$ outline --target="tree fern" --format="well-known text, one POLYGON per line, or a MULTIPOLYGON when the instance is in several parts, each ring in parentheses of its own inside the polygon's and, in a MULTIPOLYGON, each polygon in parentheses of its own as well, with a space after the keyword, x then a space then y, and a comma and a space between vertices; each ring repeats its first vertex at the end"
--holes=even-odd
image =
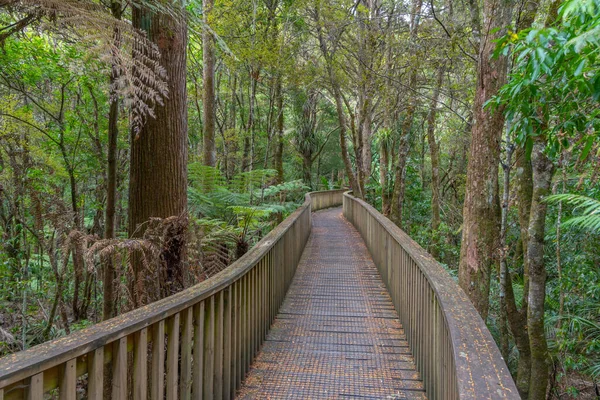
POLYGON ((547 202, 555 204, 561 202, 575 206, 574 211, 581 215, 574 216, 563 223, 563 227, 577 227, 596 233, 600 233, 600 201, 589 197, 573 194, 560 194, 549 196, 546 200, 547 202))

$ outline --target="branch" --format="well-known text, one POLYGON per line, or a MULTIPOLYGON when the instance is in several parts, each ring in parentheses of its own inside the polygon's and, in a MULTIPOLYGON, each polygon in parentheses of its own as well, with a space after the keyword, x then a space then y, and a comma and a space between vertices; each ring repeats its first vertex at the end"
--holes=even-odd
POLYGON ((10 114, 0 111, 0 116, 3 116, 10 117, 33 128, 37 130, 52 141, 53 142, 58 145, 60 145, 60 143, 48 133, 44 130, 36 125, 29 122, 14 115, 10 114))

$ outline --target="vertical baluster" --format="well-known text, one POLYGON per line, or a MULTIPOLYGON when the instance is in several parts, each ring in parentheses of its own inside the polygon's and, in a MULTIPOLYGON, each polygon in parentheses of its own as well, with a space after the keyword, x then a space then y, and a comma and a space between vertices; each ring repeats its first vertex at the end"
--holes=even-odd
POLYGON ((179 351, 179 340, 180 318, 180 314, 178 313, 169 319, 168 328, 167 348, 166 387, 166 396, 167 400, 176 400, 178 397, 178 373, 179 351))
POLYGON ((127 400, 127 337, 123 337, 113 344, 113 366, 112 389, 112 399, 117 400, 127 400))
POLYGON ((43 400, 44 394, 44 390, 43 386, 44 382, 44 373, 40 372, 30 378, 29 387, 27 393, 27 400, 43 400))
POLYGON ((88 354, 88 385, 87 392, 88 400, 103 400, 103 393, 104 385, 103 387, 104 369, 104 348, 102 346, 88 354))
POLYGON ((223 342, 224 344, 223 335, 223 329, 224 323, 223 319, 224 315, 224 290, 222 290, 215 296, 218 300, 215 310, 215 345, 214 356, 215 360, 214 373, 214 384, 215 398, 219 400, 223 399, 223 342))
POLYGON ((165 321, 163 320, 156 323, 153 327, 152 350, 152 367, 151 390, 151 400, 163 400, 164 390, 164 370, 165 350, 164 346, 165 336, 165 321))
POLYGON ((180 388, 180 400, 191 400, 192 376, 192 350, 193 308, 190 307, 182 312, 183 318, 183 324, 181 339, 181 365, 180 388))
POLYGON ((249 343, 248 335, 249 329, 248 330, 249 311, 248 304, 249 294, 248 296, 249 288, 249 273, 245 273, 247 274, 243 278, 241 300, 242 300, 241 309, 242 323, 241 332, 242 362, 242 368, 241 379, 243 380, 248 369, 248 365, 249 343))
POLYGON ((231 336, 231 348, 230 361, 231 365, 230 369, 231 373, 230 394, 231 392, 230 398, 235 398, 235 396, 237 385, 237 371, 239 359, 238 356, 238 330, 239 314, 237 305, 238 303, 238 291, 239 281, 237 281, 231 286, 232 293, 231 316, 230 328, 231 336))
POLYGON ((257 354, 263 341, 264 325, 264 296, 265 290, 263 282, 264 276, 265 259, 263 257, 259 264, 258 275, 258 279, 257 283, 258 287, 258 331, 257 350, 256 352, 257 354))
POLYGON ((256 300, 255 296, 256 294, 255 285, 256 281, 255 277, 256 267, 255 267, 250 271, 249 288, 249 329, 250 327, 249 340, 250 344, 249 349, 249 368, 254 356, 255 343, 255 339, 256 313, 256 300))
POLYGON ((232 315, 232 311, 233 285, 230 285, 224 294, 223 298, 224 302, 223 310, 223 325, 221 343, 222 341, 223 355, 223 398, 229 400, 231 397, 231 361, 232 339, 231 321, 232 315))
POLYGON ((194 399, 202 399, 203 391, 203 379, 204 357, 204 333, 205 311, 205 303, 202 302, 194 307, 194 337, 193 360, 193 373, 192 390, 194 399))
POLYGON ((64 363, 60 368, 59 396, 60 400, 75 400, 76 396, 76 359, 72 359, 64 363))
POLYGON ((242 361, 240 346, 240 337, 241 331, 242 313, 240 308, 241 298, 240 292, 242 285, 242 280, 238 280, 235 284, 234 300, 235 312, 235 316, 233 320, 235 324, 234 331, 235 329, 234 340, 235 340, 233 357, 234 361, 233 382, 233 390, 234 398, 239 386, 239 382, 241 381, 240 372, 240 368, 242 361))
POLYGON ((246 295, 247 291, 246 288, 247 274, 242 279, 240 283, 239 297, 240 307, 239 347, 240 356, 239 379, 239 386, 245 377, 246 369, 246 342, 247 344, 246 335, 246 320, 247 316, 246 307, 246 295))
POLYGON ((143 328, 138 332, 136 332, 134 339, 134 350, 133 373, 133 396, 134 400, 147 400, 147 390, 148 382, 147 365, 148 341, 147 328, 143 328))
POLYGON ((213 391, 214 359, 214 343, 215 321, 215 298, 214 296, 207 300, 208 303, 205 312, 204 335, 204 380, 203 384, 204 394, 204 398, 208 400, 213 399, 214 392, 213 391))

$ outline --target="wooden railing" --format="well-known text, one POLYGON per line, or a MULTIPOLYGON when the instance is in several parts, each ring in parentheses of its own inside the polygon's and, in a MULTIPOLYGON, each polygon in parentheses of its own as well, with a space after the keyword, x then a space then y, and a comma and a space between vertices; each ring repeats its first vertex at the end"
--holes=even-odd
POLYGON ((346 193, 343 200, 344 217, 351 222, 361 234, 387 287, 402 324, 418 369, 424 382, 428 399, 520 399, 517 390, 497 347, 486 326, 464 292, 436 260, 397 226, 365 202, 346 193))
POLYGON ((64 337, 0 359, 0 400, 25 399, 40 400, 49 395, 66 400, 84 397, 94 400, 100 400, 106 397, 116 400, 127 400, 130 392, 135 400, 156 399, 232 399, 259 348, 283 300, 311 231, 311 211, 342 204, 343 190, 308 193, 304 204, 266 236, 245 255, 224 271, 197 285, 172 296, 64 337), (110 374, 110 380, 103 377, 107 370, 110 374))

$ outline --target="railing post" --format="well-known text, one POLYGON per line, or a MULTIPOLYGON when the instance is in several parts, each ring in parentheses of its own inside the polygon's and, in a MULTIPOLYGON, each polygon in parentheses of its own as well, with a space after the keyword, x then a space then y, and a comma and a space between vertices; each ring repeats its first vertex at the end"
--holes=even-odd
POLYGON ((193 308, 191 306, 182 312, 183 318, 181 340, 181 359, 180 388, 180 400, 191 400, 192 378, 193 371, 192 370, 192 360, 193 326, 193 308))
POLYGON ((101 347, 88 354, 88 388, 87 392, 88 400, 103 400, 104 380, 104 347, 101 347))
POLYGON ((165 351, 164 347, 165 341, 165 321, 161 320, 153 326, 152 349, 152 368, 151 391, 151 400, 163 400, 164 388, 164 373, 165 351))
POLYGON ((145 328, 134 335, 134 351, 133 374, 133 400, 147 400, 147 387, 148 383, 147 368, 147 356, 148 352, 147 329, 145 328))
POLYGON ((205 326, 204 328, 205 320, 205 302, 203 301, 196 305, 193 310, 194 316, 194 333, 193 356, 193 367, 192 392, 194 399, 202 399, 203 393, 204 363, 204 348, 205 326))

